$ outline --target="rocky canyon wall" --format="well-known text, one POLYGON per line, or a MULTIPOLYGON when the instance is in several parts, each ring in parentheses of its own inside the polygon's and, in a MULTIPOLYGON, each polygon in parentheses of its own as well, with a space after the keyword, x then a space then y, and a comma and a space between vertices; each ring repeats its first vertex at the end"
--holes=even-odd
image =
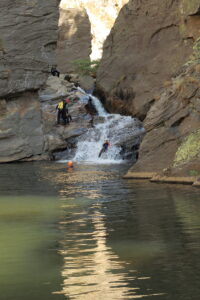
POLYGON ((59 38, 58 40, 57 59, 59 69, 64 73, 72 71, 74 67, 72 63, 73 60, 82 59, 89 59, 90 56, 92 60, 101 59, 103 44, 111 29, 120 10, 129 0, 100 0, 96 1, 92 0, 62 0, 60 4, 59 38))
POLYGON ((200 175, 200 89, 200 60, 191 62, 183 68, 181 74, 171 80, 165 90, 150 108, 144 121, 144 126, 146 130, 146 134, 141 145, 139 159, 137 163, 133 166, 132 171, 147 172, 157 172, 168 176, 173 175, 185 176, 200 175))
POLYGON ((44 145, 44 138, 42 132, 42 125, 39 101, 37 91, 43 85, 47 78, 51 65, 55 62, 54 53, 56 48, 57 38, 58 10, 59 0, 47 0, 49 1, 33 0, 28 1, 20 0, 1 0, 0 5, 0 162, 16 160, 33 156, 42 153, 44 145))
MULTIPOLYGON (((63 73, 71 71, 71 61, 76 59, 89 57, 92 50, 95 58, 95 53, 101 53, 102 44, 111 27, 113 27, 104 44, 102 61, 97 75, 97 90, 102 96, 109 111, 136 116, 144 122, 146 133, 140 148, 139 159, 131 171, 149 171, 179 173, 200 172, 200 145, 199 141, 200 117, 200 6, 199 0, 102 0, 98 1, 86 0, 75 0, 67 1, 63 0, 60 8, 59 35, 57 54, 59 68, 63 73)), ((44 123, 38 98, 38 89, 44 84, 50 71, 50 67, 55 61, 55 54, 57 38, 58 12, 59 1, 55 0, 42 1, 36 0, 1 0, 0 7, 0 162, 5 162, 31 158, 42 154, 55 144, 53 138, 51 143, 46 141, 44 123)), ((54 125, 55 107, 51 106, 51 125, 54 125)))
POLYGON ((100 88, 109 98, 107 102, 108 107, 112 110, 118 101, 118 106, 126 112, 136 115, 143 120, 150 106, 155 100, 162 87, 165 82, 177 74, 181 65, 185 62, 192 50, 193 42, 197 38, 199 25, 197 29, 191 25, 192 21, 191 15, 196 13, 198 0, 195 5, 187 7, 190 1, 176 0, 165 0, 161 1, 157 0, 144 1, 134 0, 130 0, 122 9, 111 32, 104 45, 103 59, 100 67, 97 80, 100 88), (112 102, 114 99, 114 106, 112 102))
POLYGON ((132 171, 160 171, 171 168, 171 172, 188 174, 191 170, 200 171, 199 155, 200 147, 198 140, 200 124, 200 116, 199 107, 200 103, 199 90, 199 61, 200 13, 200 4, 198 0, 151 0, 147 1, 135 0, 130 0, 122 9, 104 45, 103 56, 97 76, 97 86, 105 101, 107 108, 112 112, 118 112, 139 117, 144 123, 146 130, 146 135, 141 146, 138 163, 133 167, 132 171))
POLYGON ((56 53, 58 69, 63 73, 69 73, 74 70, 74 66, 73 61, 81 59, 89 59, 91 51, 91 27, 89 19, 85 9, 79 7, 72 7, 72 4, 70 0, 68 8, 60 8, 59 29, 59 33, 56 53))

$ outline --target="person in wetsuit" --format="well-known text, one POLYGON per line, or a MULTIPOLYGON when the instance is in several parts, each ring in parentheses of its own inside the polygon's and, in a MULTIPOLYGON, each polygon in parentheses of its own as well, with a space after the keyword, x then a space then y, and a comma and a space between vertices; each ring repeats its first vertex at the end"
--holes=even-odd
POLYGON ((98 114, 96 109, 93 103, 92 98, 93 97, 89 96, 88 102, 85 106, 86 112, 87 110, 87 114, 88 112, 91 116, 96 115, 98 114))
POLYGON ((109 144, 108 140, 106 140, 103 145, 101 150, 98 156, 99 157, 101 157, 102 154, 107 151, 109 146, 110 146, 110 142, 109 144))
POLYGON ((57 115, 57 124, 60 124, 61 117, 62 118, 64 126, 65 125, 67 124, 65 123, 69 123, 67 116, 68 111, 67 104, 65 100, 61 100, 63 101, 60 101, 56 107, 56 110, 58 110, 57 115))
POLYGON ((60 77, 58 76, 60 76, 60 72, 57 70, 55 66, 52 66, 51 70, 51 74, 54 76, 60 77))

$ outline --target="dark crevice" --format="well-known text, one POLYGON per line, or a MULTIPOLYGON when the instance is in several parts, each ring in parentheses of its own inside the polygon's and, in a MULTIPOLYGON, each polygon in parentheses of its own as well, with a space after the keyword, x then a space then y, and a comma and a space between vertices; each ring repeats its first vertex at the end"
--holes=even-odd
POLYGON ((172 128, 177 127, 182 123, 183 120, 184 122, 185 117, 186 116, 182 117, 176 121, 171 125, 172 128))
POLYGON ((37 92, 39 88, 35 89, 34 88, 30 88, 30 89, 23 90, 23 91, 14 92, 6 93, 4 96, 2 93, 0 100, 6 99, 4 100, 9 101, 16 100, 17 98, 21 98, 19 97, 26 95, 24 94, 33 93, 37 93, 37 92))
POLYGON ((195 13, 188 15, 191 16, 200 16, 200 5, 199 7, 195 13))
POLYGON ((53 41, 51 42, 50 42, 44 45, 44 47, 52 51, 52 50, 56 50, 57 46, 57 42, 53 41))
POLYGON ((168 25, 164 27, 160 28, 153 33, 150 38, 150 41, 158 34, 162 31, 173 27, 177 27, 177 25, 175 24, 171 24, 169 25, 168 25))
POLYGON ((192 46, 195 41, 194 37, 190 36, 187 37, 183 39, 185 40, 193 42, 192 43, 192 46))
POLYGON ((137 115, 135 116, 138 117, 138 119, 142 122, 144 121, 151 107, 155 102, 155 99, 153 99, 147 103, 144 107, 143 114, 137 115))

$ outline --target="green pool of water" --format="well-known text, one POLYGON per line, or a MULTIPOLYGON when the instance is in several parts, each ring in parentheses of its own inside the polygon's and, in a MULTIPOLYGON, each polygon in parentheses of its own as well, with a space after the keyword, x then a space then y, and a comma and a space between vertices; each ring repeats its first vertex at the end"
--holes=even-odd
POLYGON ((128 165, 93 166, 89 165, 75 165, 74 170, 68 170, 65 164, 53 163, 24 163, 0 165, 0 300, 13 300, 84 299, 91 300, 141 299, 188 300, 193 299, 198 300, 200 295, 200 203, 199 190, 188 186, 166 185, 150 183, 143 181, 123 180, 122 175, 127 171, 128 165))

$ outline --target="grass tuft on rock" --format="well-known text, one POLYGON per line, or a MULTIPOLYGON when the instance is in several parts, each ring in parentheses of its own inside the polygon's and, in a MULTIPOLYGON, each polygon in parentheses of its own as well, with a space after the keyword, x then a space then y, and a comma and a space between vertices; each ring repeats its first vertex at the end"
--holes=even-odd
POLYGON ((176 153, 174 161, 174 165, 175 167, 186 163, 189 162, 194 159, 200 157, 200 129, 195 132, 192 133, 188 136, 186 138, 179 148, 178 149, 176 153))

